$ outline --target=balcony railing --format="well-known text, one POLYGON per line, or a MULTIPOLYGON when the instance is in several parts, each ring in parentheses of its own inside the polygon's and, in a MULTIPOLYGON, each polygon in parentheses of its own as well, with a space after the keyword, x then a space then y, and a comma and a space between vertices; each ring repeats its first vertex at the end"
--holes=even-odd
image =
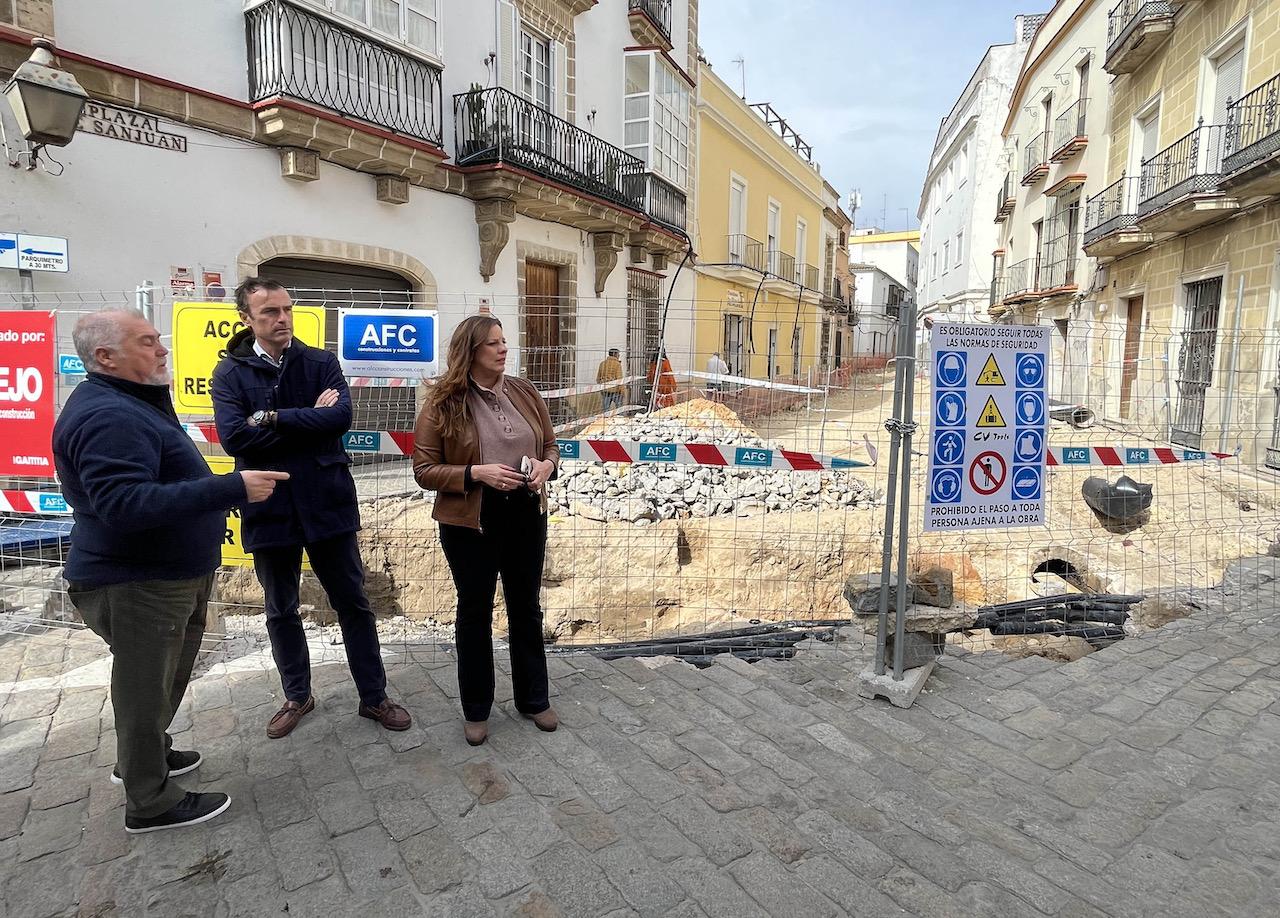
POLYGON ((767 255, 767 271, 785 280, 797 281, 795 257, 780 250, 768 250, 767 255))
POLYGON ((1008 172, 998 193, 997 204, 997 218, 1002 218, 1012 212, 1016 205, 1016 195, 1017 179, 1013 172, 1008 172))
POLYGON ((1032 286, 1033 291, 1048 291, 1076 284, 1075 276, 1078 240, 1075 235, 1069 235, 1064 232, 1044 244, 1032 286))
POLYGON ((1013 297, 1027 293, 1033 288, 1036 263, 1035 259, 1027 259, 1006 268, 994 278, 992 286, 991 303, 994 305, 1005 301, 1013 297))
POLYGON ((1250 166, 1280 150, 1280 74, 1245 95, 1239 100, 1228 105, 1228 122, 1225 154, 1222 165, 1223 173, 1233 173, 1250 166))
POLYGON ((1174 9, 1170 0, 1122 0, 1108 15, 1108 37, 1107 58, 1111 57, 1117 47, 1130 37, 1136 28, 1145 20, 1173 15, 1174 9))
POLYGON ((1142 166, 1139 215, 1144 216, 1162 208, 1184 195, 1214 191, 1221 178, 1227 131, 1226 125, 1201 125, 1154 156, 1142 166))
POLYGON ((642 11, 659 29, 670 43, 672 32, 672 5, 671 0, 629 0, 629 11, 642 11))
POLYGON ((442 146, 442 115, 441 72, 438 68, 307 11, 286 0, 270 0, 245 12, 249 63, 250 100, 257 102, 280 95, 309 102, 347 116, 442 146))
POLYGON ((766 268, 765 247, 763 243, 744 234, 730 234, 727 238, 727 263, 735 265, 740 265, 755 271, 763 272, 766 268))
POLYGON ((1131 228, 1138 222, 1137 209, 1140 178, 1136 176, 1122 177, 1098 194, 1089 198, 1086 204, 1083 243, 1087 245, 1113 232, 1131 228))
POLYGON ((643 209, 654 221, 681 232, 685 231, 687 218, 686 209, 686 194, 653 173, 645 173, 631 179, 637 186, 635 190, 643 205, 643 209))
POLYGON ((818 267, 804 263, 801 275, 801 281, 804 287, 811 290, 818 291, 820 283, 820 273, 818 267))
POLYGON ((503 163, 513 165, 575 189, 637 211, 644 210, 643 161, 503 88, 469 91, 454 96, 454 112, 456 163, 461 166, 503 163))
POLYGON ((1055 155, 1061 154, 1075 142, 1086 137, 1085 124, 1085 117, 1088 100, 1081 98, 1066 108, 1055 120, 1053 147, 1055 155))
POLYGON ((1028 184, 1040 175, 1040 170, 1048 170, 1047 155, 1047 147, 1049 138, 1048 131, 1037 135, 1028 141, 1024 149, 1023 166, 1023 183, 1028 184))

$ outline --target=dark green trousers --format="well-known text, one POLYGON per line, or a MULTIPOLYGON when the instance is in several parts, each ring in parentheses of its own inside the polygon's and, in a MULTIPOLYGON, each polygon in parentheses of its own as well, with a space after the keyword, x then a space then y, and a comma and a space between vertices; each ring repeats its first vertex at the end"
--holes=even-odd
POLYGON ((166 756, 172 742, 167 731, 185 693, 205 628, 207 607, 213 580, 213 573, 192 580, 138 581, 85 590, 69 583, 68 595, 88 627, 109 644, 113 657, 111 692, 117 735, 117 768, 124 781, 127 815, 146 818, 162 814, 179 802, 186 791, 176 783, 169 781, 166 756))

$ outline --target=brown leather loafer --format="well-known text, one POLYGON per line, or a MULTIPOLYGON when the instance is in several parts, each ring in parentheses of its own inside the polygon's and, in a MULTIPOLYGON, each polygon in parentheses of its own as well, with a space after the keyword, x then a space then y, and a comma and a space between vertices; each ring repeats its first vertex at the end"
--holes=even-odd
POLYGON ((523 716, 533 721, 539 730, 546 732, 554 732, 557 728, 559 723, 558 716, 553 708, 549 707, 543 711, 536 714, 524 714, 523 716))
POLYGON ((286 701, 280 710, 272 717, 267 726, 266 730, 267 736, 274 739, 284 737, 294 730, 302 718, 313 710, 315 706, 314 696, 309 696, 304 702, 286 701))
POLYGON ((464 737, 467 743, 472 746, 478 746, 484 743, 487 738, 487 721, 464 721, 464 737))
POLYGON ((378 721, 384 728, 394 731, 405 731, 411 726, 411 717, 406 709, 387 698, 377 706, 360 705, 358 712, 360 716, 378 721))

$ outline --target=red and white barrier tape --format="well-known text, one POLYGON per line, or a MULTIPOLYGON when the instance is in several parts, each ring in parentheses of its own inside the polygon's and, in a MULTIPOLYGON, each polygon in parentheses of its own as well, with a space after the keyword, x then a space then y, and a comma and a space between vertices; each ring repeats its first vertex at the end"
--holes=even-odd
POLYGON ((1236 454, 1156 447, 1092 446, 1073 447, 1049 447, 1046 451, 1046 462, 1049 467, 1092 466, 1127 466, 1158 465, 1215 460, 1219 461, 1234 458, 1236 454))
POLYGON ((607 439, 559 439, 558 443, 562 459, 622 463, 688 465, 806 471, 870 467, 877 459, 874 449, 870 449, 871 461, 866 461, 819 455, 779 448, 723 446, 704 443, 670 443, 607 439))
POLYGON ((0 494, 0 512, 31 514, 67 514, 71 512, 62 495, 58 492, 14 490, 2 490, 0 494))

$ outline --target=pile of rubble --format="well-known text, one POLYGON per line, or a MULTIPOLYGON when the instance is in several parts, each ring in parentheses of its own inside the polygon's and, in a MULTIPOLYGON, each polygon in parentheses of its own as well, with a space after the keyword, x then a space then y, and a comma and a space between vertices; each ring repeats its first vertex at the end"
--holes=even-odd
MULTIPOLYGON (((558 480, 548 485, 551 512, 564 516, 578 516, 599 521, 621 521, 643 524, 670 519, 692 518, 843 507, 865 508, 876 505, 879 496, 850 470, 830 470, 807 472, 659 464, 607 465, 565 460, 558 480)), ((583 438, 632 440, 650 443, 713 443, 721 446, 777 449, 781 444, 766 442, 721 404, 696 400, 651 415, 619 416, 602 421, 578 435, 583 438)))

